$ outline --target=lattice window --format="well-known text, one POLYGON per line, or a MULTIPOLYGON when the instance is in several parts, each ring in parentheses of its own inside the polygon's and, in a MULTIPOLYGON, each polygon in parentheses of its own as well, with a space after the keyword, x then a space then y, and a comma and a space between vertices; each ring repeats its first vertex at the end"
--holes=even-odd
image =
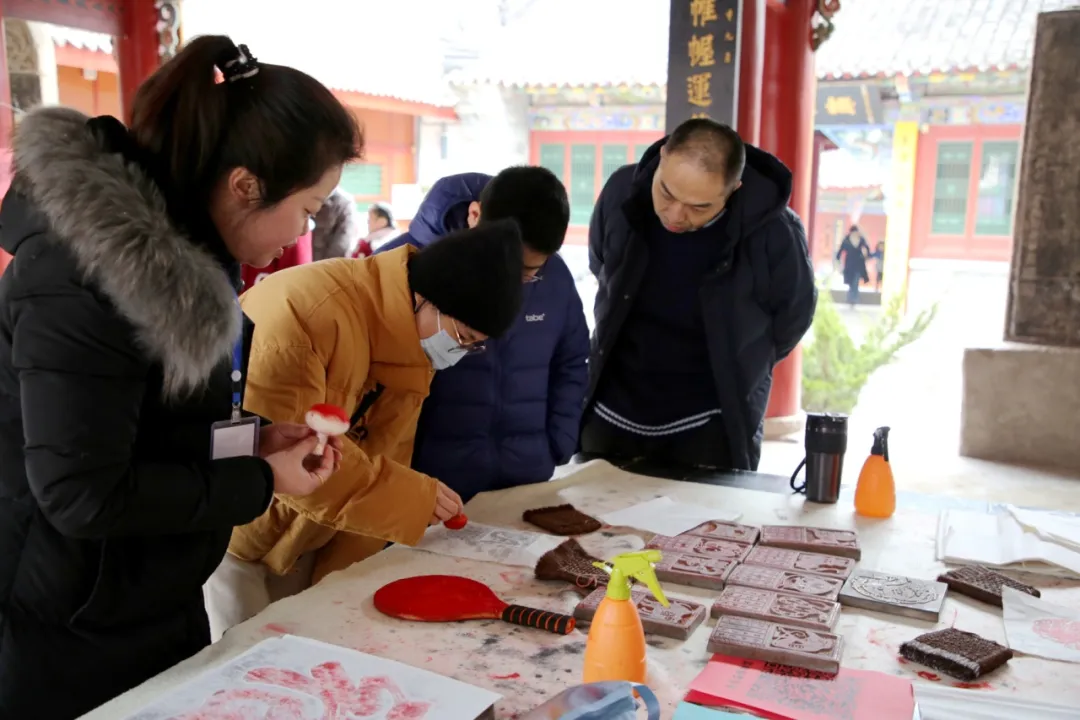
POLYGON ((596 174, 597 146, 593 144, 573 144, 571 148, 571 163, 570 182, 568 186, 571 212, 570 223, 576 225, 587 225, 590 220, 596 196, 596 174))
POLYGON ((629 147, 624 144, 605 144, 602 148, 601 185, 605 184, 612 174, 617 170, 628 163, 629 147))
POLYGON ((351 163, 344 168, 340 185, 350 194, 361 197, 380 197, 383 193, 383 166, 379 164, 367 163, 351 163))
POLYGON ((964 235, 966 226, 973 142, 939 142, 937 150, 937 162, 931 226, 931 233, 942 235, 964 235))
POLYGON ((565 173, 565 145, 561 143, 545 143, 540 145, 539 152, 539 165, 549 170, 553 173, 565 184, 566 180, 565 173))
POLYGON ((1019 144, 1015 141, 989 141, 983 143, 977 202, 975 234, 983 236, 1006 236, 1011 234, 1013 203, 1019 151, 1019 144))

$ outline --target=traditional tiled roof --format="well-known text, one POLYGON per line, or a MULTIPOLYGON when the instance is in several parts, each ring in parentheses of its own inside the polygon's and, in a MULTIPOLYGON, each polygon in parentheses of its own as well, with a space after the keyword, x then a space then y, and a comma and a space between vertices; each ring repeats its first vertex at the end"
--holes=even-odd
POLYGON ((513 23, 495 33, 488 44, 480 49, 479 60, 449 76, 451 82, 459 85, 488 83, 516 86, 662 85, 666 83, 670 2, 666 0, 537 0, 513 23))
POLYGON ((270 0, 184 0, 182 7, 182 34, 186 40, 203 34, 225 34, 242 43, 261 61, 291 66, 308 73, 335 90, 367 94, 444 107, 454 104, 453 93, 444 79, 437 23, 430 15, 439 10, 437 4, 448 0, 419 0, 376 3, 351 0, 305 0, 299 5, 270 0))
POLYGON ((1032 58, 1036 16, 1041 12, 1079 6, 1078 0, 843 0, 841 10, 834 18, 835 30, 832 36, 815 54, 818 77, 828 79, 929 75, 933 73, 1025 69, 1032 58))
POLYGON ((69 46, 79 49, 105 53, 111 55, 113 51, 113 39, 110 35, 60 26, 49 26, 49 30, 55 44, 60 47, 69 46))
MULTIPOLYGON (((1080 0, 843 0, 833 35, 815 54, 819 78, 830 79, 924 75, 934 73, 1025 69, 1033 53, 1035 18, 1041 12, 1080 5, 1080 0)), ((537 0, 519 21, 498 31, 475 63, 450 75, 454 84, 494 83, 514 86, 661 85, 666 82, 670 0, 537 0)))

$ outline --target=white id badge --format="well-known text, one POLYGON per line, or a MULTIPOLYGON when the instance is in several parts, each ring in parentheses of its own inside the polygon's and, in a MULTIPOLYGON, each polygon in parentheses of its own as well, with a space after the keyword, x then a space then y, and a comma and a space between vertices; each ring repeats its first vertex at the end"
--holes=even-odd
POLYGON ((260 426, 260 419, 256 417, 249 417, 236 421, 223 421, 215 423, 211 426, 211 459, 215 460, 235 457, 244 457, 257 456, 260 426))

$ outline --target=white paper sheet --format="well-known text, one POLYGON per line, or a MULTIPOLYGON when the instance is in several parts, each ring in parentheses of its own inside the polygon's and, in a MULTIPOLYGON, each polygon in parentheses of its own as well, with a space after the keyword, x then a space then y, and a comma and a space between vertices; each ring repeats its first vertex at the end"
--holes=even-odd
POLYGON ((989 514, 960 511, 946 511, 939 526, 938 553, 942 561, 958 564, 982 564, 990 567, 1011 569, 1062 577, 1080 577, 1080 552, 1075 552, 1064 546, 1043 540, 1033 532, 1027 532, 1011 514, 989 514))
POLYGON ((669 536, 678 535, 702 524, 711 521, 733 522, 741 518, 741 513, 688 504, 674 501, 667 497, 662 497, 603 515, 600 519, 610 525, 628 527, 669 536))
POLYGON ((412 720, 474 720, 488 710, 501 696, 492 692, 390 660, 301 637, 287 635, 265 640, 232 660, 197 677, 132 716, 128 720, 321 720, 340 718, 386 720, 403 717, 412 720))
POLYGON ((543 554, 557 547, 565 538, 525 531, 513 530, 470 522, 462 530, 450 530, 441 525, 430 527, 416 549, 447 556, 533 568, 543 554))
POLYGON ((1080 552, 1080 518, 1051 512, 1022 509, 1007 505, 1007 510, 1018 523, 1028 532, 1034 532, 1040 539, 1060 545, 1072 551, 1080 552))
POLYGON ((1080 610, 1059 606, 1008 587, 1002 587, 1003 616, 1008 644, 1015 651, 1048 659, 1080 663, 1080 610))

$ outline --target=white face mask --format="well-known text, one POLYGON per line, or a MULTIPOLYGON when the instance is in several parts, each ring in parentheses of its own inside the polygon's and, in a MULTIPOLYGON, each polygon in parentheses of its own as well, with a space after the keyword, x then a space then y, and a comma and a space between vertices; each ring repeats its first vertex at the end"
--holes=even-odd
POLYGON ((420 340, 421 346, 435 370, 443 370, 452 367, 468 354, 467 349, 461 346, 459 342, 441 327, 441 313, 437 313, 437 324, 440 330, 431 336, 420 340))

